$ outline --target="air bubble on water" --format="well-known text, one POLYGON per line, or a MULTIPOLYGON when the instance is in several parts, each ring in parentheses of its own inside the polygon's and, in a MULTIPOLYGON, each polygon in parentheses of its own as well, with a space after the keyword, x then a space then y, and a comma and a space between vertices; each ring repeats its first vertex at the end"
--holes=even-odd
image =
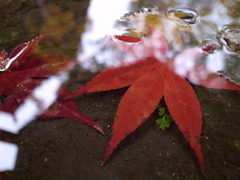
POLYGON ((114 35, 111 37, 114 42, 121 43, 123 42, 128 43, 138 43, 142 41, 142 38, 139 36, 133 36, 126 34, 122 34, 124 35, 114 35))
POLYGON ((148 7, 144 7, 140 10, 136 12, 131 12, 124 14, 122 17, 121 16, 119 20, 122 21, 129 21, 135 19, 133 18, 139 15, 146 15, 155 14, 159 14, 159 10, 157 6, 146 6, 148 7))
POLYGON ((240 54, 240 24, 231 24, 229 25, 225 25, 222 29, 218 34, 218 38, 220 43, 226 47, 229 51, 240 54))
POLYGON ((187 26, 192 24, 196 24, 197 23, 199 19, 199 15, 197 11, 193 9, 187 8, 175 8, 170 10, 165 14, 167 18, 173 21, 179 25, 182 26, 187 26))
POLYGON ((151 14, 159 14, 159 10, 157 6, 146 6, 148 7, 143 7, 141 11, 142 13, 151 14))
POLYGON ((207 40, 203 40, 199 45, 199 46, 204 52, 213 53, 216 49, 220 49, 220 43, 219 45, 216 41, 209 39, 205 39, 207 40))

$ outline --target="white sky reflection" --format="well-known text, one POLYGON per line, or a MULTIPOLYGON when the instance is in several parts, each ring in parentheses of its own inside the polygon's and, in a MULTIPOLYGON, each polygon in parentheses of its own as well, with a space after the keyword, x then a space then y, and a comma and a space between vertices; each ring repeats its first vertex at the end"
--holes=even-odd
MULTIPOLYGON (((41 85, 34 89, 33 94, 28 96, 21 105, 17 108, 13 114, 8 113, 6 112, 0 111, 0 128, 1 130, 16 134, 24 127, 29 123, 35 119, 51 106, 50 105, 54 102, 57 97, 57 93, 59 89, 63 82, 68 78, 63 74, 59 76, 54 76, 44 81, 41 85)), ((15 166, 15 164, 17 153, 17 146, 13 144, 9 143, 0 142, 0 171, 13 170, 15 166)))
POLYGON ((14 170, 17 157, 17 153, 18 149, 17 145, 14 144, 1 141, 0 142, 0 171, 14 170))
MULTIPOLYGON (((105 39, 106 35, 112 35, 119 34, 119 30, 117 30, 114 26, 117 20, 126 13, 130 11, 130 3, 135 0, 91 0, 89 8, 88 7, 87 17, 89 21, 85 27, 85 31, 81 37, 81 46, 79 50, 79 54, 77 55, 77 59, 81 61, 86 61, 95 57, 98 63, 103 63, 108 66, 113 64, 115 61, 113 59, 114 56, 110 50, 106 46, 110 44, 105 39)), ((92 63, 92 62, 82 64, 83 67, 95 71, 96 69, 92 63)))
POLYGON ((209 54, 207 57, 206 63, 206 67, 210 70, 214 72, 220 71, 224 70, 226 62, 225 64, 225 57, 223 52, 221 51, 217 51, 213 54, 209 54))
MULTIPOLYGON (((126 53, 122 53, 117 47, 113 48, 106 38, 107 35, 117 35, 125 33, 116 27, 116 23, 123 15, 132 11, 132 2, 135 0, 100 0, 91 0, 87 14, 88 22, 85 26, 85 32, 82 34, 77 59, 83 62, 82 67, 94 71, 98 71, 99 65, 104 65, 101 67, 108 67, 118 63, 117 62, 128 58, 132 58, 132 56, 126 53)), ((218 2, 193 2, 189 0, 185 2, 178 0, 175 7, 187 7, 196 8, 194 9, 200 13, 199 22, 192 26, 194 30, 192 34, 199 43, 207 39, 214 41, 218 44, 218 40, 219 32, 224 26, 233 22, 240 22, 240 18, 232 18, 229 14, 229 9, 222 3, 218 2), (206 14, 202 13, 206 7, 213 7, 206 14)), ((226 71, 226 76, 232 79, 235 79, 235 82, 240 82, 239 76, 235 76, 238 72, 234 66, 230 68, 233 73, 229 77, 229 70, 227 61, 229 54, 224 50, 227 48, 223 47, 223 49, 219 49, 214 52, 207 55, 203 62, 209 70, 213 72, 222 71, 226 71)), ((192 67, 194 62, 189 61, 183 62, 184 58, 178 57, 177 63, 181 64, 181 69, 178 68, 180 74, 184 74, 184 70, 186 73, 192 67)), ((175 38, 171 30, 176 27, 168 27, 169 33, 167 36, 175 38)), ((140 50, 138 49, 138 55, 146 55, 146 49, 140 50)), ((167 54, 174 54, 170 50, 167 54)), ((161 57, 161 54, 154 54, 161 57)), ((185 45, 190 48, 189 44, 185 45)), ((156 43, 157 47, 160 44, 156 43)), ((143 7, 139 7, 140 10, 143 7)), ((154 41, 151 42, 153 45, 154 41)), ((199 45, 195 45, 195 47, 199 45)))

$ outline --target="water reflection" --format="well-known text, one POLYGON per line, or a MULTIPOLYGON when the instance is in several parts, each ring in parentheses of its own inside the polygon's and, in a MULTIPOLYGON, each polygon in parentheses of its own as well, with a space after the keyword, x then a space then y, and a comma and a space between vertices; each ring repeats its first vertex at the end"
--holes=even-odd
MULTIPOLYGON (((113 35, 122 33, 121 30, 115 28, 116 20, 120 18, 123 14, 130 11, 130 4, 134 0, 123 0, 118 2, 109 0, 104 0, 100 1, 96 0, 92 0, 90 3, 87 14, 88 21, 85 27, 85 31, 81 37, 81 42, 79 50, 79 54, 77 55, 77 59, 84 62, 89 59, 94 59, 98 64, 102 64, 105 66, 109 66, 120 60, 119 56, 121 56, 119 52, 113 50, 109 42, 105 39, 106 35, 113 35), (102 7, 108 7, 109 10, 102 9, 102 7), (110 9, 115 9, 111 12, 110 9)), ((85 63, 82 66, 93 71, 99 70, 97 65, 93 62, 85 63)))
MULTIPOLYGON (((167 39, 169 47, 169 57, 176 55, 176 52, 180 52, 187 47, 194 47, 199 46, 204 51, 212 54, 203 58, 202 59, 202 63, 212 71, 217 72, 219 71, 236 83, 240 83, 240 78, 237 73, 240 66, 238 63, 237 67, 231 67, 231 74, 228 70, 229 63, 227 62, 229 58, 229 50, 235 54, 233 56, 239 57, 239 26, 235 27, 230 30, 226 28, 226 24, 233 22, 239 22, 239 17, 231 17, 226 5, 221 3, 212 1, 208 2, 199 2, 186 1, 185 4, 178 2, 182 5, 175 8, 171 8, 167 11, 163 12, 155 5, 146 7, 139 7, 140 11, 132 12, 131 9, 136 8, 129 2, 123 2, 127 4, 121 6, 120 11, 115 14, 111 14, 114 18, 105 16, 100 18, 98 12, 102 10, 95 1, 91 1, 91 5, 88 11, 88 17, 89 21, 86 26, 86 31, 82 36, 82 40, 78 58, 81 61, 92 58, 94 62, 83 66, 93 71, 100 71, 94 63, 102 64, 104 68, 109 66, 128 57, 131 57, 126 49, 126 43, 121 49, 119 44, 115 50, 104 37, 106 35, 129 35, 135 37, 143 37, 146 42, 151 28, 161 33, 167 39), (196 9, 188 8, 189 4, 196 7, 196 9), (123 50, 123 52, 127 52, 127 54, 119 53, 118 49, 123 50), (123 12, 128 11, 127 14, 123 12), (214 7, 210 9, 209 7, 214 7)), ((143 56, 144 53, 149 54, 139 47, 142 45, 138 42, 139 49, 135 47, 138 52, 132 53, 136 56, 143 56)), ((128 49, 130 48, 135 45, 129 45, 128 49)))
POLYGON ((22 48, 22 50, 17 53, 17 54, 12 57, 10 56, 9 58, 7 54, 3 49, 0 53, 0 71, 4 71, 8 69, 12 62, 13 62, 26 50, 28 46, 25 44, 26 46, 22 48))
MULTIPOLYGON (((193 50, 181 52, 186 48, 201 47, 203 51, 208 52, 201 58, 201 63, 206 65, 209 71, 214 72, 220 72, 227 77, 239 85, 240 83, 239 43, 239 25, 231 25, 240 23, 239 16, 239 12, 234 9, 236 13, 229 13, 228 5, 232 9, 236 3, 230 5, 227 3, 223 4, 218 1, 177 1, 161 1, 167 7, 173 4, 177 8, 163 9, 154 5, 150 7, 135 6, 137 1, 133 0, 123 0, 118 3, 111 0, 91 0, 87 15, 88 21, 85 27, 85 32, 82 34, 77 59, 83 62, 82 66, 92 71, 97 71, 130 57, 135 57, 154 56, 160 61, 164 61, 176 57, 177 72, 182 75, 185 75, 194 68, 195 59, 192 55, 193 50), (163 47, 160 43, 162 36, 152 33, 151 28, 156 30, 166 37, 169 47, 163 47), (125 43, 122 37, 113 35, 130 35, 134 37, 131 43, 125 43), (161 51, 167 53, 158 53, 161 48, 165 50, 161 51), (134 11, 134 9, 139 9, 139 11, 134 11), (180 56, 175 56, 180 52, 180 56), (165 51, 168 48, 169 52, 165 51), (166 14, 167 18, 163 15, 166 14)), ((34 94, 28 97, 20 107, 12 114, 4 112, 0 112, 0 128, 5 131, 16 133, 29 122, 45 111, 56 98, 56 94, 60 85, 65 79, 65 77, 52 77, 34 90, 34 94)), ((74 15, 71 11, 67 12, 63 12, 61 8, 53 4, 45 5, 44 0, 38 0, 45 22, 39 30, 35 25, 29 26, 29 32, 34 32, 38 31, 51 33, 54 32, 58 38, 55 43, 56 47, 62 46, 62 42, 67 42, 65 35, 72 32, 79 33, 79 27, 74 21, 74 15)), ((16 145, 11 151, 4 144, 0 144, 0 150, 6 150, 11 157, 16 156, 16 145), (9 154, 12 150, 13 154, 9 154)), ((6 64, 1 64, 0 71, 4 70, 10 65, 12 61, 10 61, 6 64)), ((203 78, 208 76, 202 72, 191 78, 198 79, 198 75, 203 78)), ((3 167, 1 162, 0 164, 0 171, 10 169, 14 166, 3 167)), ((25 21, 26 24, 31 24, 32 20, 30 16, 25 21)), ((1 52, 3 59, 5 58, 4 52, 1 52)), ((134 61, 129 62, 124 65, 130 64, 134 61)), ((1 155, 0 161, 3 162, 1 155)))
POLYGON ((228 50, 232 52, 239 53, 240 55, 240 24, 230 24, 223 26, 222 30, 219 32, 218 37, 220 41, 227 49, 228 50))
POLYGON ((198 12, 196 10, 188 8, 175 8, 171 10, 169 10, 166 14, 167 18, 168 18, 173 21, 177 23, 179 25, 184 27, 189 25, 190 24, 196 24, 198 22, 199 16, 198 12))
POLYGON ((5 171, 14 170, 17 157, 17 155, 18 147, 15 145, 14 144, 1 141, 0 142, 0 163, 1 161, 0 168, 0 172, 5 171))
POLYGON ((216 49, 220 49, 220 44, 215 41, 211 39, 206 39, 202 41, 199 45, 200 48, 204 51, 209 53, 213 53, 216 49))
MULTIPOLYGON (((40 86, 39 86, 34 89, 32 94, 28 96, 20 106, 16 109, 14 113, 10 113, 2 111, 0 111, 0 129, 12 133, 17 134, 24 127, 30 122, 37 118, 40 115, 49 108, 52 103, 56 100, 59 88, 62 84, 67 78, 65 74, 58 76, 54 76, 42 82, 40 86)), ((17 153, 17 146, 9 143, 0 142, 0 161, 1 159, 0 167, 0 171, 12 170, 14 169, 17 153), (2 163, 6 161, 8 163, 2 163)))
POLYGON ((222 51, 217 51, 213 54, 209 54, 206 58, 206 67, 211 71, 216 72, 223 71, 226 65, 224 54, 222 51))

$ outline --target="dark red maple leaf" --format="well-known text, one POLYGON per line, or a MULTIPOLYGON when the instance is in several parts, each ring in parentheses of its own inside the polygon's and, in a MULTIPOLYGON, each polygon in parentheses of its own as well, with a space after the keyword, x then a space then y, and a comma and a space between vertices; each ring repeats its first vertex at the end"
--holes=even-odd
POLYGON ((41 35, 30 41, 22 44, 15 48, 9 57, 5 51, 1 51, 0 56, 0 96, 4 98, 4 102, 0 102, 0 110, 12 113, 18 106, 18 103, 22 101, 25 97, 29 95, 36 86, 40 84, 41 81, 49 76, 54 75, 62 71, 67 70, 71 67, 68 67, 75 62, 71 59, 61 55, 51 54, 42 55, 30 58, 37 47, 40 40, 46 35, 41 35))
POLYGON ((138 55, 136 59, 131 61, 124 61, 112 67, 108 68, 99 74, 91 81, 71 94, 66 98, 70 98, 79 94, 118 89, 123 87, 130 86, 124 95, 118 107, 115 120, 113 126, 112 136, 103 159, 103 163, 107 162, 110 156, 118 145, 126 136, 132 132, 148 118, 153 113, 163 96, 165 100, 170 113, 183 135, 189 143, 199 161, 201 170, 204 171, 205 167, 205 162, 200 143, 202 128, 202 117, 200 105, 193 89, 185 78, 196 84, 209 88, 237 90, 239 91, 240 87, 234 84, 224 77, 210 71, 203 65, 195 63, 194 60, 203 54, 200 48, 187 49, 174 58, 170 59, 167 56, 167 44, 163 36, 158 33, 153 31, 150 37, 143 40, 126 36, 114 37, 113 44, 125 52, 138 55), (115 41, 117 37, 120 41, 115 41))
POLYGON ((88 117, 84 116, 80 111, 76 102, 72 99, 64 100, 65 95, 66 96, 70 94, 66 90, 63 85, 59 91, 59 94, 57 99, 56 102, 51 105, 49 109, 44 112, 39 118, 42 119, 57 118, 55 117, 69 118, 77 122, 79 122, 85 124, 95 129, 101 133, 104 134, 102 128, 94 121, 88 117))
POLYGON ((29 94, 30 89, 27 88, 23 85, 27 84, 30 85, 29 81, 30 82, 32 87, 38 85, 33 82, 32 81, 30 77, 32 76, 36 76, 37 75, 37 71, 32 68, 32 69, 25 68, 26 64, 28 67, 28 63, 32 63, 27 61, 30 56, 32 55, 34 50, 35 50, 43 36, 39 36, 34 39, 26 43, 24 43, 16 47, 10 55, 9 58, 7 54, 4 50, 1 51, 0 58, 0 65, 1 63, 0 70, 1 68, 0 77, 0 95, 2 96, 6 96, 5 100, 0 105, 1 110, 9 112, 13 112, 16 109, 17 105, 17 99, 21 99, 29 94))
MULTIPOLYGON (((60 73, 68 70, 78 63, 74 60, 66 57, 62 55, 51 54, 47 54, 33 57, 31 57, 35 48, 37 47, 39 42, 43 36, 39 36, 34 39, 15 48, 9 57, 5 51, 0 52, 0 110, 2 111, 9 112, 15 115, 16 110, 21 103, 24 103, 25 98, 30 97, 30 99, 36 101, 37 106, 40 110, 39 113, 43 111, 44 106, 43 102, 34 96, 34 91, 36 87, 42 83, 44 79, 48 78, 49 76, 56 75, 60 73)), ((40 118, 51 118, 60 117, 69 118, 77 122, 83 123, 97 130, 103 134, 102 128, 95 122, 91 119, 81 114, 75 101, 71 99, 69 100, 63 100, 64 96, 68 95, 68 92, 63 88, 59 91, 59 96, 55 103, 40 116, 40 118)), ((0 179, 3 179, 3 175, 0 171, 0 179)))

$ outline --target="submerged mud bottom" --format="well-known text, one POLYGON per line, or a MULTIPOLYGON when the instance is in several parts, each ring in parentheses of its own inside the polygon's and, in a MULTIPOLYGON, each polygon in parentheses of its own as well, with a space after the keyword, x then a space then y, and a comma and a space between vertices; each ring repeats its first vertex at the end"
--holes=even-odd
MULTIPOLYGON (((239 131, 240 126, 238 121, 240 116, 238 99, 240 99, 239 92, 224 90, 211 90, 197 86, 193 86, 198 96, 202 109, 204 122, 202 144, 204 153, 206 160, 206 171, 204 175, 200 172, 197 160, 193 152, 177 127, 173 122, 170 128, 164 131, 160 130, 155 122, 158 117, 157 111, 139 128, 122 142, 111 157, 109 162, 105 165, 101 167, 101 160, 111 135, 111 129, 118 103, 125 92, 127 88, 110 92, 94 93, 75 97, 78 103, 82 113, 92 118, 103 127, 106 135, 104 136, 87 126, 68 119, 60 119, 38 120, 33 122, 23 129, 19 135, 4 134, 4 138, 19 146, 19 154, 15 171, 4 173, 4 180, 21 179, 104 179, 108 180, 117 179, 121 180, 148 179, 238 179, 240 174, 240 161, 239 154, 240 150, 239 131)), ((71 85, 75 84, 70 82, 71 85)))

